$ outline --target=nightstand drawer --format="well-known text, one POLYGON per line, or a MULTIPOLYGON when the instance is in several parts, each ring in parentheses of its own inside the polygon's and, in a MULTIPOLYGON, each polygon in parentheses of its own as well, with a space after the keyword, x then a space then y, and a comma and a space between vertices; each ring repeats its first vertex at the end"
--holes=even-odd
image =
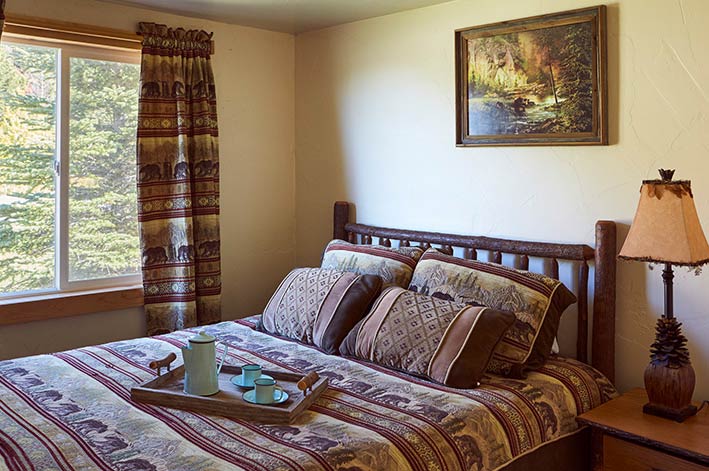
POLYGON ((708 467, 692 463, 688 461, 639 445, 607 435, 603 436, 603 470, 608 471, 708 471, 708 467))

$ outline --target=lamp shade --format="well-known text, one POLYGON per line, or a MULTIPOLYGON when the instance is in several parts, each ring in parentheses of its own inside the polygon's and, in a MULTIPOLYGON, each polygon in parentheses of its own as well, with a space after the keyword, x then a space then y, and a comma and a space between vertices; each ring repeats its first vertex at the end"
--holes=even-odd
POLYGON ((698 266, 709 263, 709 246, 699 221, 689 181, 673 181, 669 179, 643 181, 640 193, 640 199, 636 213, 628 235, 618 257, 624 259, 664 263, 685 266, 698 266))

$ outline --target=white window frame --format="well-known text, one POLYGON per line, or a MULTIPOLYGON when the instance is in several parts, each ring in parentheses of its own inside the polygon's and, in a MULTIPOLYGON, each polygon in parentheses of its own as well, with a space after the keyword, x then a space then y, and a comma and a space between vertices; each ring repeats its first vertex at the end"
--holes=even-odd
POLYGON ((141 63, 141 54, 139 50, 131 50, 13 34, 5 32, 2 37, 2 42, 53 48, 58 50, 56 76, 56 110, 55 123, 56 137, 54 163, 55 206, 55 287, 19 292, 0 293, 0 300, 41 296, 71 292, 97 290, 112 288, 132 287, 142 285, 142 274, 138 274, 73 281, 69 281, 69 220, 70 148, 70 59, 78 58, 137 64, 141 63))

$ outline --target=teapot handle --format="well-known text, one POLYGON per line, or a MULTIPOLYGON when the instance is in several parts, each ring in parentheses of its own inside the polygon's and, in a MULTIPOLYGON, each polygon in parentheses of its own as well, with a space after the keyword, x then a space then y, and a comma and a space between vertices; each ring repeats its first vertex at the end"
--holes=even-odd
POLYGON ((215 342, 215 347, 220 344, 224 345, 224 351, 219 364, 217 368, 217 375, 219 374, 224 363, 228 351, 229 345, 220 341, 215 342))

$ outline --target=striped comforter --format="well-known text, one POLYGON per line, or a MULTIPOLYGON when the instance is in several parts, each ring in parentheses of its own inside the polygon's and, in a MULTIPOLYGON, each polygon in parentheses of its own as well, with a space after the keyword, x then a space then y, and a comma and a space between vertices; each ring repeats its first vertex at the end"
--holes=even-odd
POLYGON ((179 350, 191 335, 189 331, 0 362, 0 470, 191 470, 388 470, 493 470, 548 441, 576 431, 575 416, 615 396, 615 390, 601 374, 577 361, 556 357, 524 381, 490 377, 476 390, 455 390, 368 365, 324 354, 314 349, 251 330, 247 322, 224 322, 205 329, 231 345, 228 361, 234 365, 256 362, 268 369, 291 371, 315 371, 330 378, 330 388, 293 425, 266 425, 134 403, 130 401, 130 388, 155 376, 146 365, 151 360, 179 350))

